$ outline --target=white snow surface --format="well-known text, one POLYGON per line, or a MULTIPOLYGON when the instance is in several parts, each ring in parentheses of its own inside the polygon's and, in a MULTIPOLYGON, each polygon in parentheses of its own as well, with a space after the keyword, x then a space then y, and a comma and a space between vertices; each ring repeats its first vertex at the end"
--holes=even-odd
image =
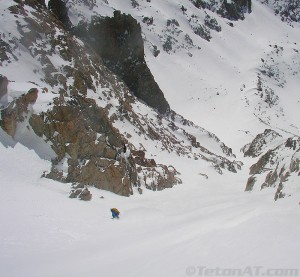
MULTIPOLYGON (((40 178, 44 171, 49 170, 49 164, 42 161, 36 154, 20 144, 16 144, 13 149, 0 144, 1 157, 0 216, 2 222, 0 232, 0 276, 20 277, 59 276, 199 276, 200 268, 225 270, 229 269, 253 270, 260 266, 262 274, 271 269, 297 269, 299 274, 299 241, 300 223, 299 193, 275 203, 269 195, 273 193, 268 189, 261 192, 245 193, 241 176, 232 174, 229 178, 215 174, 206 179, 199 174, 197 161, 177 160, 175 164, 182 172, 183 184, 160 192, 144 191, 143 195, 136 194, 128 198, 117 196, 112 193, 90 188, 94 198, 89 202, 68 199, 70 185, 40 178), (120 220, 112 220, 110 213, 111 207, 117 207, 121 212, 120 220)), ((233 276, 253 276, 251 275, 229 275, 233 276)))
MULTIPOLYGON (((33 141, 26 140, 26 127, 20 135, 18 142, 12 140, 0 129, 0 253, 0 276, 15 277, 60 277, 103 276, 116 277, 123 276, 140 277, 167 276, 269 276, 277 270, 277 276, 289 276, 285 270, 294 269, 292 276, 300 276, 299 258, 300 254, 300 204, 299 176, 292 176, 293 192, 292 196, 273 202, 274 188, 244 193, 249 167, 254 162, 249 158, 243 158, 239 149, 269 126, 283 135, 299 134, 300 122, 300 102, 299 54, 292 49, 300 50, 300 29, 295 22, 294 28, 280 21, 269 8, 258 1, 252 1, 252 14, 247 14, 245 20, 234 22, 233 28, 224 20, 209 12, 212 16, 216 17, 222 28, 220 33, 211 31, 213 38, 209 43, 190 33, 187 18, 179 13, 181 5, 188 7, 192 4, 186 0, 177 1, 163 0, 139 1, 139 8, 133 9, 129 0, 108 0, 109 5, 102 1, 97 1, 98 9, 111 16, 114 8, 132 14, 142 22, 142 15, 153 16, 156 30, 163 30, 167 20, 176 17, 184 34, 188 33, 196 46, 190 49, 180 48, 171 53, 163 52, 158 34, 142 23, 145 41, 146 60, 159 85, 165 94, 173 110, 217 135, 245 164, 237 174, 226 172, 221 176, 199 161, 156 150, 150 142, 148 151, 159 158, 160 163, 171 164, 181 173, 182 184, 160 192, 144 191, 142 195, 136 194, 127 198, 89 187, 94 197, 88 202, 69 199, 70 184, 64 184, 40 177, 51 166, 47 160, 54 154, 42 143, 37 154, 30 148, 33 141), (263 84, 273 89, 280 100, 276 107, 264 107, 256 93, 257 73, 262 65, 261 58, 267 61, 269 56, 276 60, 270 66, 284 73, 285 86, 281 87, 273 80, 263 76, 263 84), (121 211, 120 220, 112 220, 110 210, 113 206, 121 211), (151 45, 157 45, 161 52, 156 59, 151 52, 151 45), (274 44, 283 47, 282 53, 274 54, 274 44), (265 120, 269 125, 264 125, 260 119, 265 120)), ((35 82, 40 90, 46 85, 31 71, 37 65, 27 63, 26 56, 21 56, 18 69, 7 65, 0 72, 16 82, 10 82, 8 102, 31 88, 30 82, 35 82)), ((49 87, 49 94, 40 93, 38 101, 31 109, 42 112, 54 95, 49 87)), ((9 32, 12 15, 7 15, 6 22, 0 29, 9 32)), ((193 10, 201 18, 203 10, 193 10)), ((133 143, 139 144, 139 137, 133 137, 133 143)), ((0 6, 6 7, 6 1, 1 1, 0 6)))

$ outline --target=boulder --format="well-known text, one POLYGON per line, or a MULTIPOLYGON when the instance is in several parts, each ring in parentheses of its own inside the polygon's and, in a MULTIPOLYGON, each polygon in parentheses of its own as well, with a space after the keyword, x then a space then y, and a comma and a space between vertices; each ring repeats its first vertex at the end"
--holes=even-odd
POLYGON ((72 190, 70 191, 69 198, 77 198, 84 201, 90 201, 92 199, 92 195, 88 189, 81 184, 76 183, 72 185, 72 190))

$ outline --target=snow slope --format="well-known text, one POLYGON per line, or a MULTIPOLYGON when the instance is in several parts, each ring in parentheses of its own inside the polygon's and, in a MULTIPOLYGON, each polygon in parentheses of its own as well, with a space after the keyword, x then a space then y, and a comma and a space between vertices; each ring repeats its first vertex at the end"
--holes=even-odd
MULTIPOLYGON (((270 275, 275 268, 278 276, 300 276, 299 260, 300 244, 299 237, 300 191, 296 189, 292 196, 273 202, 274 188, 267 188, 262 191, 244 192, 249 167, 253 161, 249 158, 243 158, 244 167, 237 175, 226 171, 222 176, 204 166, 201 162, 154 149, 149 141, 149 152, 159 156, 161 162, 174 165, 181 173, 182 184, 170 189, 159 192, 144 191, 143 195, 134 195, 128 198, 121 197, 108 192, 90 188, 93 195, 92 201, 84 202, 68 198, 70 184, 62 184, 41 177, 44 171, 49 171, 49 163, 23 145, 13 141, 0 129, 0 221, 0 276, 18 277, 113 276, 205 276, 205 269, 214 269, 209 276, 257 276, 270 275), (114 206, 121 211, 121 220, 111 220, 110 210, 114 206), (290 275, 288 269, 296 269, 290 275)), ((239 155, 239 149, 267 127, 259 118, 269 120, 271 126, 282 134, 282 129, 299 135, 299 71, 295 49, 299 49, 299 28, 293 28, 280 22, 267 7, 253 0, 253 13, 246 16, 246 20, 234 22, 234 28, 227 25, 226 20, 218 19, 223 32, 214 33, 211 41, 207 42, 193 35, 185 17, 180 17, 180 4, 193 8, 188 1, 151 0, 151 2, 141 1, 146 8, 133 10, 130 1, 107 1, 124 12, 136 12, 136 18, 142 19, 141 15, 152 15, 159 28, 163 29, 167 20, 173 18, 176 13, 181 28, 193 38, 196 47, 176 49, 175 53, 164 53, 158 36, 143 26, 146 38, 146 57, 151 70, 174 110, 216 134, 239 155), (262 64, 261 57, 267 61, 267 57, 277 60, 284 56, 289 66, 295 61, 290 72, 283 67, 283 63, 279 64, 279 71, 284 72, 287 85, 279 88, 274 79, 262 76, 264 85, 273 88, 280 101, 274 109, 264 106, 256 92, 258 73, 262 64), (151 47, 155 43, 162 51, 156 58, 152 55, 151 47), (275 44, 284 47, 284 53, 276 58, 275 44), (276 109, 283 112, 279 116, 276 109), (293 96, 291 103, 289 95, 293 96)), ((20 66, 14 74, 18 82, 32 80, 38 82, 33 75, 22 75, 26 62, 21 59, 20 66)), ((111 15, 113 9, 103 2, 103 11, 111 15)), ((16 92, 19 88, 17 83, 11 90, 16 92)), ((133 143, 139 144, 139 138, 135 137, 133 143)), ((193 11, 201 16, 203 11, 193 11)), ((300 182, 296 178, 293 183, 300 182)))
POLYGON ((269 198, 270 190, 245 194, 238 175, 231 177, 231 183, 224 182, 224 177, 216 175, 208 180, 198 174, 196 162, 177 161, 176 166, 180 163, 183 173, 184 184, 158 193, 147 191, 142 195, 138 195, 128 198, 121 197, 108 192, 92 189, 93 199, 89 202, 68 199, 69 185, 39 178, 48 167, 48 163, 42 162, 36 154, 18 143, 13 148, 0 146, 1 159, 0 214, 2 225, 0 232, 0 275, 13 277, 22 276, 30 277, 47 276, 197 276, 201 267, 227 269, 255 270, 255 266, 261 266, 261 272, 271 269, 297 269, 299 274, 298 262, 299 252, 299 193, 275 203, 269 198), (116 206, 121 212, 121 220, 111 220, 110 208, 116 206), (9 173, 13 168, 14 174, 9 173))

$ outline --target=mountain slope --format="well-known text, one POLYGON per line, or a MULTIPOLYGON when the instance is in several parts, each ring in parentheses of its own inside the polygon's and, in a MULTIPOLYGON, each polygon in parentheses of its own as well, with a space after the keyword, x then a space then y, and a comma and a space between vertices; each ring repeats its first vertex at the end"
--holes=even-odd
MULTIPOLYGON (((1 34, 0 41, 1 82, 0 87, 1 113, 0 144, 0 217, 2 224, 0 231, 0 275, 13 277, 26 276, 182 276, 217 275, 221 276, 266 275, 299 276, 299 146, 299 24, 295 21, 282 21, 270 4, 284 1, 252 1, 251 9, 237 9, 239 16, 232 21, 221 5, 221 1, 121 0, 117 1, 67 0, 68 16, 74 27, 82 20, 86 22, 93 16, 112 16, 116 9, 133 17, 140 23, 145 47, 145 61, 171 108, 169 113, 161 114, 138 99, 122 79, 107 68, 102 59, 85 41, 75 36, 60 19, 46 9, 43 1, 25 0, 21 4, 14 1, 0 1, 1 34), (91 202, 68 198, 72 182, 84 184, 92 195, 91 202), (110 220, 111 207, 117 207, 122 213, 119 221, 110 220)), ((238 2, 243 4, 250 1, 230 1, 233 5, 238 2)))
MULTIPOLYGON (((18 142, 20 142, 41 155, 39 148, 48 148, 49 153, 42 156, 52 161, 51 172, 46 172, 44 176, 64 182, 76 182, 82 185, 91 185, 127 196, 132 195, 136 187, 141 194, 143 187, 154 190, 160 190, 166 187, 170 187, 181 182, 177 176, 180 171, 171 166, 161 164, 159 151, 173 152, 177 155, 201 160, 208 168, 213 167, 221 175, 223 169, 235 172, 241 169, 242 162, 235 162, 233 152, 213 134, 186 120, 172 111, 161 114, 150 108, 133 96, 132 92, 122 80, 122 76, 118 77, 107 68, 99 55, 86 43, 67 31, 59 20, 42 5, 32 2, 23 4, 3 6, 3 16, 9 29, 4 28, 3 39, 4 50, 3 59, 3 87, 1 127, 18 142), (38 144, 30 141, 29 137, 41 140, 38 144), (31 77, 22 75, 24 71, 31 72, 31 77), (25 87, 19 82, 28 79, 25 87), (203 143, 199 143, 200 137, 203 143)), ((151 82, 147 71, 147 84, 151 82)), ((140 62, 136 61, 139 68, 140 62)))
MULTIPOLYGON (((140 22, 144 34, 146 59, 151 71, 164 93, 172 109, 201 126, 212 131, 226 143, 241 160, 243 153, 239 151, 257 136, 267 129, 271 129, 283 136, 282 143, 287 139, 299 136, 299 110, 300 97, 298 92, 300 67, 299 44, 299 23, 289 21, 289 14, 283 13, 286 17, 284 21, 275 15, 280 7, 284 10, 299 4, 280 4, 281 2, 252 1, 251 8, 251 13, 247 12, 242 16, 245 20, 230 21, 224 16, 224 12, 218 12, 222 7, 220 1, 204 1, 202 6, 196 9, 194 1, 182 1, 178 3, 171 1, 133 1, 127 1, 108 3, 104 1, 94 6, 93 11, 103 16, 110 15, 116 9, 130 14, 140 22), (213 27, 207 23, 208 18, 214 23, 213 27), (203 32, 199 33, 201 27, 203 32)), ((83 19, 87 21, 90 15, 83 9, 79 10, 70 1, 69 6, 74 24, 83 19), (80 17, 76 17, 76 13, 80 13, 80 17)), ((269 145, 262 154, 266 153, 273 145, 269 145)))
MULTIPOLYGON (((276 117, 272 122, 275 128, 282 128, 294 134, 299 134, 297 119, 299 98, 295 91, 298 84, 299 64, 299 30, 296 22, 294 27, 287 24, 283 24, 280 18, 274 17, 274 11, 257 1, 252 1, 252 13, 245 13, 245 20, 241 20, 232 22, 211 11, 219 8, 220 4, 211 9, 195 8, 193 1, 182 1, 180 5, 169 0, 162 3, 158 1, 134 1, 137 5, 130 1, 114 2, 108 5, 104 0, 93 7, 94 16, 98 13, 103 16, 112 15, 114 9, 118 9, 135 17, 140 23, 144 34, 146 59, 149 66, 157 81, 162 88, 167 99, 173 109, 198 124, 216 132, 224 126, 230 129, 229 135, 239 138, 240 130, 245 129, 242 122, 235 120, 238 111, 245 122, 254 121, 254 129, 266 124, 260 124, 260 118, 265 121, 261 114, 266 113, 269 117, 273 112, 276 117), (263 86, 264 90, 272 90, 274 98, 279 97, 280 101, 274 108, 263 104, 270 95, 266 95, 264 100, 254 94, 259 79, 263 86), (199 26, 204 25, 208 30, 212 39, 208 42, 195 32, 194 27, 195 19, 199 26), (214 18, 221 31, 209 29, 205 24, 207 17, 214 18), (169 37, 171 50, 164 51, 166 41, 169 37), (261 106, 262 112, 252 111, 256 106, 261 106), (180 104, 188 101, 189 110, 180 104), (235 108, 225 110, 222 106, 235 108), (170 83, 168 76, 174 77, 170 83), (233 124, 224 124, 227 120, 233 124), (183 76, 180 72, 187 72, 183 76), (290 97, 296 101, 289 101, 290 97), (281 108, 285 113, 280 113, 281 108), (253 101, 249 107, 249 101, 253 101)), ((77 1, 69 1, 70 17, 75 25, 82 19, 88 20, 90 15, 77 1)), ((244 145, 239 144, 235 150, 239 150, 244 145)), ((202 1, 209 3, 213 1, 202 1)))

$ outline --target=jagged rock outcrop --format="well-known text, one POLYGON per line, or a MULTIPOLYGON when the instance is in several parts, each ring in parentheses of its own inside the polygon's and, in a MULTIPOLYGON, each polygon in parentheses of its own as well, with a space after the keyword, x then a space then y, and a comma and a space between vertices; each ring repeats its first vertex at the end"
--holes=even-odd
POLYGON ((151 167, 156 166, 156 163, 154 159, 149 159, 145 158, 145 152, 141 150, 133 150, 132 153, 133 158, 136 163, 142 166, 147 167, 151 167))
POLYGON ((19 122, 23 122, 28 115, 32 105, 36 102, 38 95, 38 91, 36 88, 32 88, 25 94, 19 98, 11 102, 5 109, 1 110, 1 116, 0 125, 3 130, 12 137, 15 135, 18 121, 19 122))
POLYGON ((293 182, 296 186, 296 182, 290 181, 286 187, 285 183, 286 181, 297 176, 300 176, 299 166, 300 162, 300 137, 290 137, 283 143, 273 149, 269 150, 263 155, 261 156, 257 162, 250 167, 250 176, 247 183, 245 191, 251 191, 254 187, 258 179, 259 180, 263 180, 263 182, 259 184, 261 190, 267 187, 272 187, 276 188, 274 199, 276 200, 290 195, 293 189, 293 182))
POLYGON ((1 127, 13 137, 18 124, 26 118, 34 132, 40 137, 44 138, 45 143, 49 143, 56 154, 56 158, 52 162, 52 170, 44 176, 63 182, 76 182, 82 185, 92 185, 98 188, 108 190, 127 197, 133 193, 133 187, 139 188, 144 185, 147 189, 160 190, 181 182, 176 176, 178 173, 174 168, 156 164, 155 160, 147 160, 143 151, 134 151, 132 156, 128 142, 112 124, 107 109, 98 107, 94 100, 81 96, 74 96, 69 100, 65 101, 64 97, 54 99, 53 108, 40 114, 32 114, 28 107, 36 102, 38 90, 34 87, 25 95, 12 102, 2 113, 1 127), (127 151, 123 151, 125 142, 127 151))
POLYGON ((252 176, 248 178, 246 186, 245 191, 252 191, 256 181, 256 177, 254 176, 252 176))
POLYGON ((51 141, 52 147, 57 154, 57 158, 53 163, 52 170, 47 177, 66 182, 77 182, 83 184, 89 184, 101 189, 109 190, 118 194, 125 196, 132 194, 132 185, 137 183, 137 178, 135 164, 118 158, 120 150, 124 144, 123 139, 118 130, 113 127, 109 119, 107 110, 97 106, 94 100, 89 99, 79 96, 74 96, 71 101, 61 102, 58 99, 53 109, 41 115, 36 115, 31 118, 30 122, 33 129, 37 134, 45 136, 48 141, 51 141), (66 163, 67 168, 67 172, 61 170, 62 163, 66 163))
POLYGON ((270 129, 266 129, 263 134, 258 134, 252 142, 243 147, 242 152, 244 152, 244 156, 247 157, 257 157, 262 154, 265 149, 274 141, 279 138, 282 138, 282 136, 276 132, 270 129))
POLYGON ((0 107, 6 106, 8 102, 8 97, 7 93, 8 89, 7 88, 8 84, 8 80, 7 77, 3 76, 0 73, 0 107))
POLYGON ((140 184, 139 188, 142 185, 151 190, 158 191, 162 190, 166 188, 170 188, 173 187, 174 182, 180 184, 182 181, 177 177, 178 173, 174 167, 170 166, 169 167, 164 165, 157 165, 159 166, 155 169, 154 167, 148 167, 140 166, 137 168, 137 172, 140 177, 139 180, 140 180, 140 184))
POLYGON ((48 5, 49 10, 54 13, 61 22, 62 22, 66 29, 70 29, 72 26, 72 24, 68 15, 68 10, 64 1, 62 0, 49 0, 48 5))
POLYGON ((251 13, 252 9, 252 0, 239 0, 227 1, 225 0, 221 8, 218 12, 221 15, 231 20, 235 20, 244 19, 244 15, 246 12, 251 13))
POLYGON ((83 23, 76 28, 75 33, 89 43, 93 48, 102 58, 106 66, 121 78, 127 85, 134 95, 161 113, 167 113, 170 109, 169 105, 146 64, 144 57, 144 46, 140 26, 134 18, 130 15, 123 14, 119 11, 115 11, 113 18, 107 17, 103 18, 97 17, 93 17, 90 24, 83 23))
POLYGON ((295 22, 300 22, 300 1, 298 0, 281 1, 279 0, 260 0, 262 3, 267 5, 271 7, 274 11, 276 15, 280 16, 280 17, 282 21, 295 22))
MULTIPOLYGON (((201 19, 194 15, 193 14, 189 20, 190 25, 193 30, 194 33, 204 39, 208 41, 210 41, 210 40, 212 37, 210 33, 210 30, 206 27, 208 27, 206 23, 205 25, 199 22, 201 22, 201 19)), ((211 26, 210 24, 209 26, 211 26)))
POLYGON ((72 188, 69 195, 69 198, 77 198, 84 201, 90 201, 92 199, 92 195, 88 188, 81 184, 75 183, 73 183, 72 186, 72 188))

